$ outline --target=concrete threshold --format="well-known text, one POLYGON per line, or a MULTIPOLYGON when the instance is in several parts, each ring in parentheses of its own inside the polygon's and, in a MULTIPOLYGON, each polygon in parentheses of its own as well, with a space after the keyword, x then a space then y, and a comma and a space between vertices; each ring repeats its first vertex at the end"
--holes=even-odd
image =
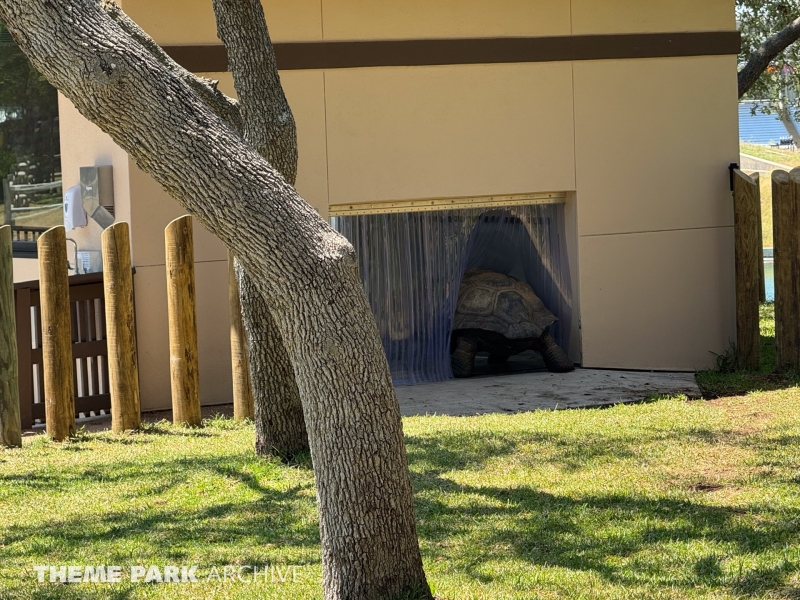
POLYGON ((396 388, 402 416, 431 415, 464 416, 497 413, 505 414, 538 410, 552 410, 601 407, 622 403, 638 402, 654 396, 669 395, 684 395, 690 398, 700 398, 701 394, 693 373, 679 373, 578 369, 572 373, 559 374, 543 371, 495 376, 478 377, 396 388))

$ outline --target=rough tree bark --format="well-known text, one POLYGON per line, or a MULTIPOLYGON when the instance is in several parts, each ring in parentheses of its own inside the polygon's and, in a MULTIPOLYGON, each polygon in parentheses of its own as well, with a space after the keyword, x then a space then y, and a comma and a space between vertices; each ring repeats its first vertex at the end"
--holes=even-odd
POLYGON ((781 31, 766 39, 752 55, 738 74, 738 91, 740 99, 744 96, 774 59, 789 46, 800 39, 800 17, 788 25, 781 31))
MULTIPOLYGON (((215 13, 222 13, 229 53, 239 94, 247 97, 249 127, 245 130, 244 116, 238 102, 227 97, 218 90, 214 81, 196 76, 179 65, 145 32, 123 12, 113 0, 101 0, 101 5, 113 20, 168 70, 195 91, 214 112, 250 141, 258 151, 282 173, 289 183, 294 184, 297 170, 297 148, 295 123, 281 87, 262 9, 260 21, 248 17, 256 16, 243 0, 215 4, 215 13), (248 49, 242 42, 254 41, 252 57, 246 54, 248 49), (240 35, 233 29, 237 24, 247 29, 248 35, 240 35), (262 31, 265 38, 258 37, 262 31)), ((243 323, 247 332, 250 372, 255 402, 256 452, 264 457, 273 453, 286 458, 309 449, 299 394, 291 365, 264 299, 259 296, 239 265, 236 270, 242 304, 243 323)))
POLYGON ((217 89, 218 82, 210 79, 196 76, 175 62, 152 38, 124 13, 115 0, 99 0, 100 5, 110 18, 116 22, 122 30, 137 42, 158 62, 173 75, 185 83, 221 118, 238 132, 242 132, 243 124, 238 102, 228 97, 217 89))
MULTIPOLYGON (((228 59, 239 101, 244 137, 290 184, 295 185, 298 159, 296 124, 282 88, 262 6, 259 0, 212 0, 218 33, 228 52, 228 59)), ((256 452, 263 456, 274 454, 286 457, 308 450, 308 441, 299 393, 290 361, 279 332, 266 302, 260 294, 237 258, 235 265, 240 294, 244 327, 247 333, 251 375, 255 402, 256 452)))
POLYGON ((247 335, 251 377, 254 394, 255 449, 257 454, 264 457, 272 455, 289 458, 299 453, 310 450, 302 405, 292 365, 279 331, 267 303, 260 294, 255 283, 246 273, 238 257, 234 262, 242 306, 242 316, 247 335))
POLYGON ((399 409, 375 322, 359 280, 353 247, 318 215, 265 159, 214 113, 184 81, 169 71, 109 17, 95 0, 0 0, 0 18, 31 61, 85 116, 107 133, 148 173, 236 255, 267 302, 291 360, 304 409, 318 495, 323 564, 323 583, 326 599, 385 599, 411 593, 430 599, 417 541, 410 480, 399 409))

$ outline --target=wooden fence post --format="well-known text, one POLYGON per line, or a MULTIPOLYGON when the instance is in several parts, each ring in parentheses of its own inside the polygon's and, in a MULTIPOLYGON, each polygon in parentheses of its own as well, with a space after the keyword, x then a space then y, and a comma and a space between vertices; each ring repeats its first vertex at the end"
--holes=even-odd
POLYGON ((133 295, 133 283, 130 247, 129 227, 127 222, 117 222, 102 233, 103 278, 104 282, 109 378, 109 389, 111 401, 112 429, 114 433, 138 429, 141 424, 141 418, 133 295))
POLYGON ((19 387, 18 355, 13 280, 12 238, 10 226, 1 226, 0 231, 0 446, 13 447, 22 447, 21 431, 19 387))
POLYGON ((760 245, 760 195, 757 182, 737 169, 734 173, 734 213, 735 235, 736 291, 737 346, 737 362, 740 369, 755 370, 759 369, 760 357, 759 289, 760 281, 759 259, 763 264, 763 251, 760 245))
POLYGON ((4 224, 11 226, 13 225, 12 199, 8 177, 3 180, 4 215, 4 224))
POLYGON ((171 385, 172 392, 173 422, 193 426, 201 426, 201 413, 199 393, 198 348, 197 341, 196 308, 192 219, 189 215, 174 220, 165 229, 169 322, 171 385))
POLYGON ((250 371, 246 335, 243 324, 238 284, 235 274, 233 254, 229 253, 229 296, 231 327, 231 342, 233 393, 234 419, 240 420, 254 417, 254 401, 250 371))
POLYGON ((779 371, 787 368, 800 369, 800 280, 794 271, 800 267, 800 244, 798 227, 800 222, 796 201, 800 199, 800 171, 794 170, 791 174, 784 171, 774 171, 772 175, 773 193, 774 265, 775 291, 775 317, 776 367, 779 371))
POLYGON ((42 337, 46 426, 47 434, 57 441, 63 441, 75 433, 75 416, 72 344, 71 339, 71 322, 65 228, 58 225, 43 233, 37 241, 39 258, 42 337))

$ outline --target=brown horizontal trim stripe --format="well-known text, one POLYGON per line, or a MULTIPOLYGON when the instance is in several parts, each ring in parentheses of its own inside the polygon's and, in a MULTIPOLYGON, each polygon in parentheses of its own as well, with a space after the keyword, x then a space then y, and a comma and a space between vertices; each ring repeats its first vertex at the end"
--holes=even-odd
MULTIPOLYGON (((294 42, 274 44, 279 70, 332 69, 370 67, 519 63, 723 55, 734 55, 739 53, 741 45, 741 33, 734 31, 593 35, 541 37, 350 41, 294 42)), ((165 51, 178 63, 193 72, 222 72, 228 70, 227 54, 223 44, 210 45, 164 46, 165 51)))

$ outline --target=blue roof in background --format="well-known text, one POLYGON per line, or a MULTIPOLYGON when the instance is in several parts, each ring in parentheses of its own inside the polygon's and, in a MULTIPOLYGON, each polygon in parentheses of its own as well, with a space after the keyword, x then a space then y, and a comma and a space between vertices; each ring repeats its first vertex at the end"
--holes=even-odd
POLYGON ((789 135, 784 126, 777 118, 775 114, 763 114, 757 111, 755 115, 751 114, 753 106, 760 106, 760 103, 750 101, 739 103, 739 132, 740 140, 751 143, 767 145, 778 142, 782 138, 787 138, 789 135))

